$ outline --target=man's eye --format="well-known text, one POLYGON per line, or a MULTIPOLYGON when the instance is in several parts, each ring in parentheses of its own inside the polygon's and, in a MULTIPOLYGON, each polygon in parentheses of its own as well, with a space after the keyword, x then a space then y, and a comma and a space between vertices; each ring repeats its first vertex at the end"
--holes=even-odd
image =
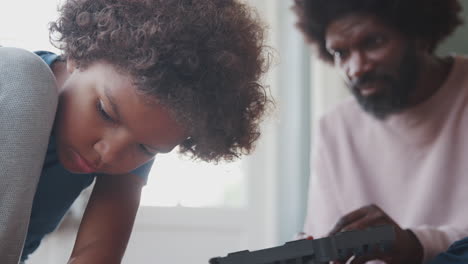
POLYGON ((377 48, 381 46, 385 43, 386 39, 383 36, 379 35, 375 35, 377 36, 373 36, 368 39, 366 44, 367 48, 377 48))
POLYGON ((103 106, 103 102, 100 100, 99 99, 96 106, 98 111, 100 115, 103 120, 112 122, 114 121, 110 115, 106 112, 103 106))
POLYGON ((384 37, 380 36, 378 36, 374 38, 374 43, 379 44, 383 43, 384 41, 384 37))
POLYGON ((346 57, 346 52, 343 50, 332 50, 331 53, 334 59, 337 60, 341 60, 346 57))

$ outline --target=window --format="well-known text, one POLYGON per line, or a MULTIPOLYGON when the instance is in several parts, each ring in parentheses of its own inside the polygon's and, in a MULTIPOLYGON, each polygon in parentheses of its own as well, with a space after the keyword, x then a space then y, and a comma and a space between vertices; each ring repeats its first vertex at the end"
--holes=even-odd
POLYGON ((25 0, 11 0, 2 2, 2 8, 0 8, 0 45, 5 46, 12 46, 26 49, 31 51, 42 50, 47 50, 57 52, 57 49, 52 46, 49 42, 48 33, 48 23, 54 20, 57 16, 57 8, 60 1, 56 0, 31 1, 25 0))
POLYGON ((200 161, 194 161, 177 153, 177 148, 170 153, 157 156, 149 176, 148 182, 143 190, 141 206, 158 206, 169 207, 173 206, 194 207, 231 207, 235 208, 244 207, 246 203, 245 175, 242 161, 237 161, 229 163, 221 163, 216 165, 200 161))

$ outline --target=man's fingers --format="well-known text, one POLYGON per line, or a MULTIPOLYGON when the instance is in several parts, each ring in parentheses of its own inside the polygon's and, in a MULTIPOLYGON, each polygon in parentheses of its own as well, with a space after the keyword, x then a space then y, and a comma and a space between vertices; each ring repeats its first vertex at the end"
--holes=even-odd
POLYGON ((343 259, 332 261, 329 263, 334 264, 346 264, 349 260, 353 258, 353 256, 349 256, 343 259))
POLYGON ((364 217, 370 212, 367 211, 369 211, 368 207, 365 207, 358 209, 340 218, 338 221, 329 233, 329 235, 332 235, 336 233, 341 231, 344 227, 349 225, 349 224, 354 222, 364 217))
POLYGON ((374 226, 378 225, 387 224, 393 224, 393 221, 391 219, 387 218, 385 214, 380 211, 370 211, 360 217, 361 218, 354 219, 354 221, 349 222, 345 224, 336 225, 332 231, 334 232, 333 234, 346 231, 363 229, 374 226))
POLYGON ((349 263, 352 264, 363 264, 371 260, 375 259, 377 258, 367 257, 356 257, 349 263))
POLYGON ((367 228, 378 225, 388 224, 392 224, 391 220, 390 219, 386 219, 384 215, 377 213, 370 213, 354 222, 351 223, 343 227, 340 231, 340 232, 353 230, 358 230, 367 228))
POLYGON ((385 262, 386 263, 390 264, 392 258, 387 255, 388 254, 383 253, 380 251, 375 251, 380 253, 373 253, 369 255, 360 257, 353 256, 355 257, 351 260, 350 264, 363 264, 373 260, 381 260, 385 262))
MULTIPOLYGON (((330 232, 330 235, 345 231, 365 229, 374 226, 386 224, 394 226, 398 229, 400 229, 397 223, 396 223, 380 208, 374 205, 369 205, 354 211, 342 217, 330 232)), ((371 260, 381 259, 394 259, 388 252, 384 252, 379 248, 372 247, 374 248, 362 249, 367 251, 363 252, 366 256, 362 255, 354 256, 348 259, 348 262, 335 261, 334 264, 344 263, 359 264, 363 264, 371 260)))

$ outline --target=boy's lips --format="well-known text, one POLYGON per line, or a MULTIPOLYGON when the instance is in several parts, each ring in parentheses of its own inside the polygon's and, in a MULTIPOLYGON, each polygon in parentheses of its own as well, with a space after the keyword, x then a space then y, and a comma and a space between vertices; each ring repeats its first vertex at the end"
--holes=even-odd
POLYGON ((80 171, 78 172, 87 173, 97 172, 97 168, 92 165, 84 158, 78 153, 75 151, 73 151, 73 160, 75 167, 80 171))

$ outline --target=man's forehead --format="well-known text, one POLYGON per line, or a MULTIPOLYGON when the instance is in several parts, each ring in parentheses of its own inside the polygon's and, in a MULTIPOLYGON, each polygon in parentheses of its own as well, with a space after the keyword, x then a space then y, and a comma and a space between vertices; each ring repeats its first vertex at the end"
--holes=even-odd
POLYGON ((352 37, 357 37, 361 34, 365 34, 371 32, 387 31, 391 28, 385 24, 382 20, 377 17, 373 15, 361 14, 351 14, 342 17, 330 23, 326 30, 326 41, 328 46, 328 42, 343 41, 348 41, 352 37))

